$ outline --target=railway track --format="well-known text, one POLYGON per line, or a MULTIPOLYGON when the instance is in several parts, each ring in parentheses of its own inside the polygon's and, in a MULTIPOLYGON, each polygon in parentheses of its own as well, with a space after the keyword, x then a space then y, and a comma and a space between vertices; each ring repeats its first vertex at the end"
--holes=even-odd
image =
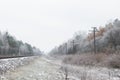
POLYGON ((35 57, 33 56, 3 56, 1 57, 0 58, 0 59, 4 59, 13 58, 17 58, 28 57, 35 57))

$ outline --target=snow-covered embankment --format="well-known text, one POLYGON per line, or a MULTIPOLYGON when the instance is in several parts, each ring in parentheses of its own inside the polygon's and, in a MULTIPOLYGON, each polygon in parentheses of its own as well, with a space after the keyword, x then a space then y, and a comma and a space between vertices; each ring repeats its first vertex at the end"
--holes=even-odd
POLYGON ((4 59, 0 59, 0 75, 1 75, 7 72, 8 71, 12 71, 21 66, 29 64, 32 60, 33 62, 33 59, 37 58, 35 57, 24 57, 20 58, 14 58, 4 59))

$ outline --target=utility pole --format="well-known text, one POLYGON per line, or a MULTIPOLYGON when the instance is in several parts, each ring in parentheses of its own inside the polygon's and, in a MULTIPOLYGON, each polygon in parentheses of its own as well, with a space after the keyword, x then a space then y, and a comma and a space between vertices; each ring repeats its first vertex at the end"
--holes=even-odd
POLYGON ((74 54, 75 48, 75 41, 74 40, 72 42, 73 52, 74 54))
POLYGON ((66 51, 66 56, 68 52, 67 47, 67 43, 65 43, 66 51))
MULTIPOLYGON (((88 36, 89 46, 91 49, 92 45, 90 43, 90 36, 88 36)), ((90 34, 91 33, 87 34, 90 35, 90 34)), ((92 54, 92 49, 91 52, 92 54)))
POLYGON ((93 31, 94 43, 94 52, 96 55, 96 36, 97 28, 95 27, 91 27, 93 28, 92 33, 93 31))

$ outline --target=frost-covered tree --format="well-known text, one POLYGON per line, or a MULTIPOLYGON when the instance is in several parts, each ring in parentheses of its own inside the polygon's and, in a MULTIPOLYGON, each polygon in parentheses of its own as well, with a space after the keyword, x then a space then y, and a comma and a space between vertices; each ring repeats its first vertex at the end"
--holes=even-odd
POLYGON ((3 35, 0 31, 0 56, 29 56, 36 55, 37 52, 37 54, 42 52, 40 50, 35 48, 36 47, 32 47, 30 44, 26 43, 23 43, 23 42, 16 39, 14 39, 16 38, 12 36, 7 32, 3 33, 3 35))
MULTIPOLYGON (((106 52, 110 53, 115 51, 120 50, 120 20, 117 19, 112 22, 107 24, 103 27, 100 27, 98 30, 98 32, 96 32, 96 45, 98 54, 100 52, 106 52)), ((69 42, 65 42, 67 43, 67 48, 68 52, 67 54, 83 53, 90 53, 94 51, 94 36, 92 32, 90 34, 86 35, 81 33, 83 32, 78 32, 74 34, 76 35, 71 39, 67 41, 69 42), (74 41, 74 48, 76 49, 73 49, 73 46, 72 41, 74 41)), ((63 44, 58 47, 53 49, 50 53, 59 54, 65 54, 65 50, 66 50, 65 44, 63 44)))

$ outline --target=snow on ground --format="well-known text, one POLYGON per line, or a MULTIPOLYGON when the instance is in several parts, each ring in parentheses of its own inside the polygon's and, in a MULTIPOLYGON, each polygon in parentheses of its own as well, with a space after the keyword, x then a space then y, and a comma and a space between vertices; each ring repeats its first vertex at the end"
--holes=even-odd
POLYGON ((2 75, 1 79, 0 80, 65 80, 65 73, 64 69, 67 69, 68 73, 68 76, 69 80, 120 80, 120 70, 116 69, 112 69, 93 67, 87 67, 81 66, 81 67, 69 65, 63 64, 62 65, 61 61, 54 60, 53 62, 53 60, 49 60, 43 57, 40 57, 36 59, 28 65, 23 66, 16 69, 13 71, 5 73, 7 74, 2 75))
POLYGON ((37 58, 35 57, 24 57, 20 58, 14 58, 4 59, 0 59, 0 79, 1 80, 2 77, 3 79, 3 76, 6 72, 11 71, 13 71, 17 68, 21 66, 29 64, 30 62, 34 60, 34 58, 37 58))
POLYGON ((10 72, 6 74, 5 75, 5 76, 4 80, 64 80, 63 77, 63 76, 60 72, 60 70, 58 66, 56 65, 52 65, 54 64, 49 63, 43 59, 41 58, 36 60, 34 61, 36 62, 33 62, 26 66, 20 67, 20 68, 15 70, 14 72, 10 72))
POLYGON ((79 79, 77 80, 120 80, 120 70, 116 69, 111 69, 99 67, 90 67, 86 66, 88 67, 83 66, 79 67, 78 66, 66 65, 66 67, 68 71, 68 73, 70 77, 74 77, 78 79, 75 79, 75 80, 79 79))

